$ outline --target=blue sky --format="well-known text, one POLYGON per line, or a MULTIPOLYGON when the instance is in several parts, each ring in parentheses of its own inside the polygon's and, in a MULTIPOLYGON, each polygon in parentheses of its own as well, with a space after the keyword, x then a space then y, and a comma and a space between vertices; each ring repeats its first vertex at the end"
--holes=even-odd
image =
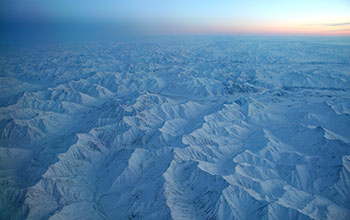
POLYGON ((2 14, 7 18, 25 18, 29 17, 43 20, 72 21, 131 23, 145 25, 167 27, 170 29, 174 27, 188 31, 195 30, 218 32, 242 32, 246 31, 265 32, 263 30, 281 32, 290 30, 307 31, 324 31, 328 32, 340 30, 350 30, 350 0, 296 0, 292 1, 272 0, 252 0, 248 1, 228 0, 178 0, 174 1, 166 0, 0 0, 2 5, 2 14))

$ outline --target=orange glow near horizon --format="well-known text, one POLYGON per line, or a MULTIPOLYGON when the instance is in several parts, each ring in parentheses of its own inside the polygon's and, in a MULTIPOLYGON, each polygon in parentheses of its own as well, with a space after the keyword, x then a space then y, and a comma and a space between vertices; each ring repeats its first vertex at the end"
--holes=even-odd
POLYGON ((251 25, 215 25, 209 26, 191 25, 185 25, 163 29, 168 33, 193 34, 236 34, 259 35, 290 35, 331 36, 350 36, 350 22, 344 22, 342 23, 314 24, 273 24, 251 25))
POLYGON ((279 25, 264 25, 253 27, 233 28, 229 28, 225 31, 229 33, 231 29, 232 30, 243 33, 253 34, 272 35, 309 35, 334 36, 339 35, 346 36, 350 36, 350 25, 338 27, 339 26, 316 25, 297 25, 281 24, 279 25))

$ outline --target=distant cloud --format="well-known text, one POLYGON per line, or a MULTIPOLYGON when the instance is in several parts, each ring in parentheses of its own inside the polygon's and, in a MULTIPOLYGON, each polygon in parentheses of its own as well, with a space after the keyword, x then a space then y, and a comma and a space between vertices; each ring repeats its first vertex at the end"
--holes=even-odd
POLYGON ((349 32, 350 34, 350 28, 346 28, 348 29, 344 29, 330 30, 326 30, 326 32, 349 32))
POLYGON ((341 30, 337 30, 339 31, 350 32, 350 29, 339 29, 341 30))
POLYGON ((306 25, 317 26, 345 26, 350 25, 350 22, 344 22, 342 23, 329 23, 325 24, 327 23, 319 24, 308 24, 306 25))
POLYGON ((350 25, 350 22, 345 22, 347 23, 336 23, 328 24, 324 24, 322 25, 329 26, 343 26, 350 25))

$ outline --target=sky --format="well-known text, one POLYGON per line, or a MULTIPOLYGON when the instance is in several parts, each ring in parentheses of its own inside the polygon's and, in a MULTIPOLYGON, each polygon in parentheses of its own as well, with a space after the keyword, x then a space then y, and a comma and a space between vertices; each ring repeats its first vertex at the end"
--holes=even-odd
POLYGON ((26 21, 31 20, 42 21, 96 23, 121 24, 140 27, 154 31, 167 33, 240 34, 259 34, 324 35, 350 35, 350 0, 232 0, 0 0, 2 21, 21 20, 26 21))

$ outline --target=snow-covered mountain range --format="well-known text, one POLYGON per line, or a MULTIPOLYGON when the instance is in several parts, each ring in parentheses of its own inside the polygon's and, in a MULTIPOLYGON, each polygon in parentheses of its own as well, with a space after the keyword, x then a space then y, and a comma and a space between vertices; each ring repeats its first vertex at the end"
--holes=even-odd
POLYGON ((139 219, 149 220, 274 219, 350 219, 350 43, 340 39, 211 37, 176 37, 110 42, 97 41, 24 45, 3 49, 0 58, 0 219, 100 220, 139 219))

